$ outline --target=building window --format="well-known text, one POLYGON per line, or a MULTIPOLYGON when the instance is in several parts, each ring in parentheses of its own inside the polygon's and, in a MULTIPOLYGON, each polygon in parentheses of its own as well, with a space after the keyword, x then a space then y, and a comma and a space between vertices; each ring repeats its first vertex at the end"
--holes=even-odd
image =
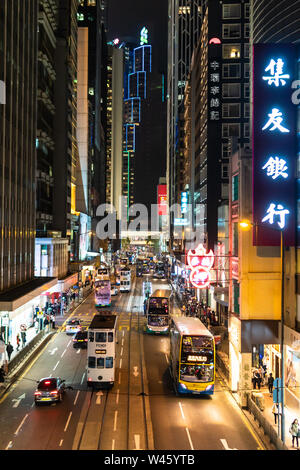
POLYGON ((225 44, 227 45, 223 45, 223 58, 226 59, 236 59, 240 58, 241 52, 241 46, 238 44, 225 44))
POLYGON ((231 153, 231 147, 230 143, 223 143, 222 146, 222 158, 225 159, 229 158, 231 153))
POLYGON ((250 3, 246 3, 244 6, 244 14, 245 18, 249 18, 250 16, 250 3))
POLYGON ((249 138, 250 136, 250 127, 249 123, 244 123, 244 136, 245 138, 249 138))
POLYGON ((239 188, 238 175, 236 175, 232 177, 232 201, 237 201, 238 199, 239 188))
POLYGON ((244 76, 245 78, 249 78, 249 63, 245 63, 244 66, 244 76))
POLYGON ((244 84, 244 98, 249 99, 250 97, 250 89, 249 84, 244 84))
POLYGON ((222 137, 225 138, 236 137, 240 137, 240 126, 239 124, 227 123, 226 124, 222 124, 222 137))
POLYGON ((222 105, 222 117, 225 118, 239 118, 240 116, 240 104, 238 103, 226 103, 222 105))
POLYGON ((77 20, 80 21, 84 21, 84 14, 80 13, 77 13, 77 20))
POLYGON ((229 168, 228 164, 222 164, 222 178, 228 178, 228 166, 229 168))
POLYGON ((238 24, 223 24, 223 38, 225 39, 236 38, 240 38, 241 36, 241 26, 238 22, 238 24))
POLYGON ((249 43, 245 43, 247 44, 244 44, 244 58, 249 58, 249 53, 250 47, 249 43))
POLYGON ((244 116, 245 118, 249 118, 250 116, 250 105, 249 103, 245 103, 244 106, 244 116))
POLYGON ((241 71, 240 64, 223 64, 223 78, 240 78, 241 76, 241 71))
POLYGON ((237 18, 241 18, 241 5, 237 4, 229 4, 227 5, 223 5, 223 19, 230 19, 237 18))
POLYGON ((224 83, 222 86, 222 94, 223 98, 240 98, 240 84, 238 83, 224 83))
POLYGON ((250 25, 249 23, 245 23, 244 28, 244 36, 245 38, 249 38, 250 34, 250 25))

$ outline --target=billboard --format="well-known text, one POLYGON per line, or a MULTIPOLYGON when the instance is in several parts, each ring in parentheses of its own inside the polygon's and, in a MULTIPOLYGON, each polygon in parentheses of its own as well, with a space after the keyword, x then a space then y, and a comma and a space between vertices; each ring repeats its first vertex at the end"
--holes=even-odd
POLYGON ((253 221, 256 228, 253 234, 253 243, 257 246, 280 246, 280 230, 284 231, 285 246, 291 246, 295 245, 296 212, 296 108, 291 99, 291 85, 296 76, 296 48, 291 44, 253 44, 253 106, 252 121, 253 175, 253 221))
POLYGON ((157 194, 158 214, 159 215, 167 215, 167 185, 163 184, 159 185, 158 184, 157 194))

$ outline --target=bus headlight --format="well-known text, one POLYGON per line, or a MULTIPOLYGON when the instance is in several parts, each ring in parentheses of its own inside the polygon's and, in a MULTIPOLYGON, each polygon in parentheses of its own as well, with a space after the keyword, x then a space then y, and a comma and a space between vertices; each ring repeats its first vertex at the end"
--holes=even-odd
POLYGON ((213 388, 213 384, 209 385, 208 385, 205 390, 208 391, 209 391, 213 388))
POLYGON ((184 390, 188 389, 187 388, 185 384, 179 383, 181 384, 179 384, 181 389, 184 390))

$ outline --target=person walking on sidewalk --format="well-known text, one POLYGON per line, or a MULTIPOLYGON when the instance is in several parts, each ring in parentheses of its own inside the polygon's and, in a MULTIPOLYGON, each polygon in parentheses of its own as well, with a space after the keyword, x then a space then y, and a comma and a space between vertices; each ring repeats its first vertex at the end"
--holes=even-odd
POLYGON ((274 376, 273 378, 272 373, 270 373, 268 379, 267 383, 268 387, 268 389, 271 396, 273 392, 274 380, 274 376))
POLYGON ((16 338, 17 347, 16 350, 19 351, 20 343, 20 337, 19 333, 17 333, 16 338))
POLYGON ((274 402, 272 409, 272 414, 273 412, 275 424, 277 424, 277 418, 279 418, 279 414, 281 414, 281 404, 275 403, 274 402))
POLYGON ((5 372, 3 366, 3 364, 0 368, 0 388, 4 386, 5 376, 5 372))
POLYGON ((10 358, 12 353, 14 349, 10 342, 8 342, 6 349, 7 355, 8 355, 8 359, 10 362, 10 358))
POLYGON ((296 444, 298 449, 298 434, 300 431, 298 420, 299 419, 294 419, 294 420, 291 424, 289 431, 292 436, 292 447, 294 447, 294 442, 296 439, 296 444))

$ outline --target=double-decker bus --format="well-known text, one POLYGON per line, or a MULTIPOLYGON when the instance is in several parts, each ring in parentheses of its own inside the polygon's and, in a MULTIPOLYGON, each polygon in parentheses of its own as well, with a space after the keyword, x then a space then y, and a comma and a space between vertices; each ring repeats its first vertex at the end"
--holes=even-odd
POLYGON ((177 391, 182 394, 201 394, 211 395, 214 393, 215 371, 215 346, 214 337, 198 318, 181 316, 177 317, 172 316, 170 327, 170 351, 171 359, 170 364, 171 372, 177 391))
POLYGON ((120 272, 120 292, 130 292, 131 288, 131 273, 130 269, 122 269, 120 272))
POLYGON ((87 385, 90 387, 99 388, 113 385, 115 378, 115 366, 116 344, 116 331, 117 317, 116 315, 108 314, 104 315, 98 314, 93 317, 93 319, 88 328, 87 366, 87 385))
POLYGON ((106 307, 111 305, 111 286, 110 277, 107 275, 101 275, 103 276, 98 276, 95 280, 94 284, 95 290, 95 306, 98 307, 106 307))
POLYGON ((146 332, 156 334, 167 334, 169 330, 170 308, 170 299, 172 295, 171 290, 167 290, 157 289, 153 293, 149 298, 147 302, 146 315, 147 315, 146 322, 146 332))

